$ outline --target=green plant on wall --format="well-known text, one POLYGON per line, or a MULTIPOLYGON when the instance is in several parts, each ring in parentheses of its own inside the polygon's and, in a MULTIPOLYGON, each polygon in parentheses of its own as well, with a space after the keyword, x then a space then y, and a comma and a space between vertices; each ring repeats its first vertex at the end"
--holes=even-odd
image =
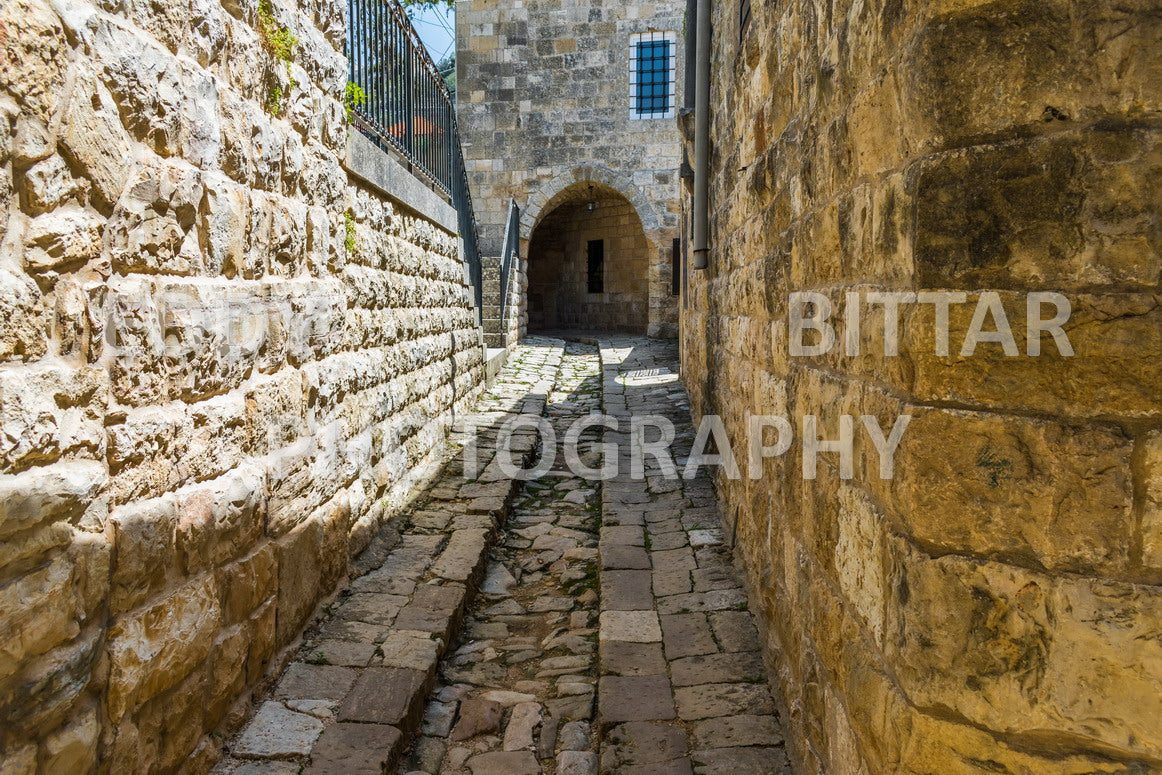
POLYGON ((275 116, 283 111, 285 98, 298 86, 291 74, 291 65, 298 40, 289 29, 278 22, 273 13, 269 0, 260 0, 258 11, 258 33, 263 48, 274 63, 280 63, 285 67, 287 83, 284 88, 273 67, 268 68, 267 77, 268 90, 265 109, 275 116))
POLYGON ((367 96, 363 89, 356 83, 348 81, 345 89, 344 98, 344 105, 347 123, 350 124, 354 122, 356 109, 366 104, 367 100, 367 96))
POLYGON ((357 246, 355 220, 353 215, 350 210, 344 211, 344 215, 345 238, 344 243, 347 254, 350 257, 355 255, 357 246))

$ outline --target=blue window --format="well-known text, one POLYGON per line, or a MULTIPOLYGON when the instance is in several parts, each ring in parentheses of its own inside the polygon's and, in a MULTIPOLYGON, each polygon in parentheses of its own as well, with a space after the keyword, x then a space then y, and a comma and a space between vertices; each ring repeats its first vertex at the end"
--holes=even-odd
POLYGON ((648 33, 633 42, 631 50, 631 65, 632 109, 637 116, 643 118, 673 116, 675 43, 667 33, 648 33))

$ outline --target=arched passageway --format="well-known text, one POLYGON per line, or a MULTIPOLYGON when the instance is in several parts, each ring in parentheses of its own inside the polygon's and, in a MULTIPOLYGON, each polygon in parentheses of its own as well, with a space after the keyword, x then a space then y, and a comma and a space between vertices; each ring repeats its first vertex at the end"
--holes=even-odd
POLYGON ((530 331, 561 329, 616 331, 644 334, 649 326, 649 259, 652 249, 636 210, 624 196, 611 187, 595 182, 582 182, 572 186, 556 199, 554 208, 543 216, 532 232, 528 250, 528 327, 530 331))

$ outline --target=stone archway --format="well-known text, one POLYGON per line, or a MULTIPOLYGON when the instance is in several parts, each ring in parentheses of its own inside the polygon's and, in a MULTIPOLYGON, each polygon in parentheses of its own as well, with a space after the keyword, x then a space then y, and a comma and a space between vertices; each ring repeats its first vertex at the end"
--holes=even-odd
POLYGON ((605 187, 617 192, 632 205, 641 222, 642 228, 648 237, 656 236, 664 230, 653 202, 634 184, 629 176, 599 165, 592 165, 574 168, 558 175, 531 193, 521 218, 520 235, 522 240, 529 240, 535 227, 543 216, 553 211, 577 186, 591 184, 605 187))
POLYGON ((581 181, 556 194, 529 235, 527 254, 527 313, 529 330, 575 329, 645 334, 649 327, 651 246, 635 207, 626 197, 612 187, 592 181, 581 181))
MULTIPOLYGON (((580 303, 588 307, 557 318, 560 327, 583 327, 595 330, 619 330, 652 336, 676 336, 677 303, 671 292, 673 243, 677 228, 667 226, 656 204, 626 175, 599 165, 586 165, 565 171, 533 190, 522 213, 520 225, 521 256, 525 265, 524 291, 517 303, 524 315, 527 330, 552 327, 552 321, 544 317, 545 307, 535 308, 552 301, 538 285, 539 279, 532 265, 533 236, 543 223, 579 201, 588 201, 590 185, 601 197, 625 203, 625 216, 636 222, 637 232, 644 241, 637 251, 643 259, 630 280, 625 263, 625 253, 608 255, 610 266, 614 271, 610 290, 605 301, 587 300, 580 303), (627 305, 622 315, 601 306, 619 304, 627 305)), ((572 265, 576 271, 578 242, 574 239, 572 265)), ((578 279, 574 270, 573 281, 578 279)))

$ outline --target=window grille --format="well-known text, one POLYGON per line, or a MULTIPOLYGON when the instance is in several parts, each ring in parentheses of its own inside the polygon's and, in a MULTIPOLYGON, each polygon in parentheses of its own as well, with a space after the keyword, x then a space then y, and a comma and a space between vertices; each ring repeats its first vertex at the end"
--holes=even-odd
POLYGON ((631 43, 630 68, 631 92, 631 119, 670 118, 675 116, 676 93, 676 62, 677 56, 676 35, 671 32, 650 32, 633 36, 631 43))

